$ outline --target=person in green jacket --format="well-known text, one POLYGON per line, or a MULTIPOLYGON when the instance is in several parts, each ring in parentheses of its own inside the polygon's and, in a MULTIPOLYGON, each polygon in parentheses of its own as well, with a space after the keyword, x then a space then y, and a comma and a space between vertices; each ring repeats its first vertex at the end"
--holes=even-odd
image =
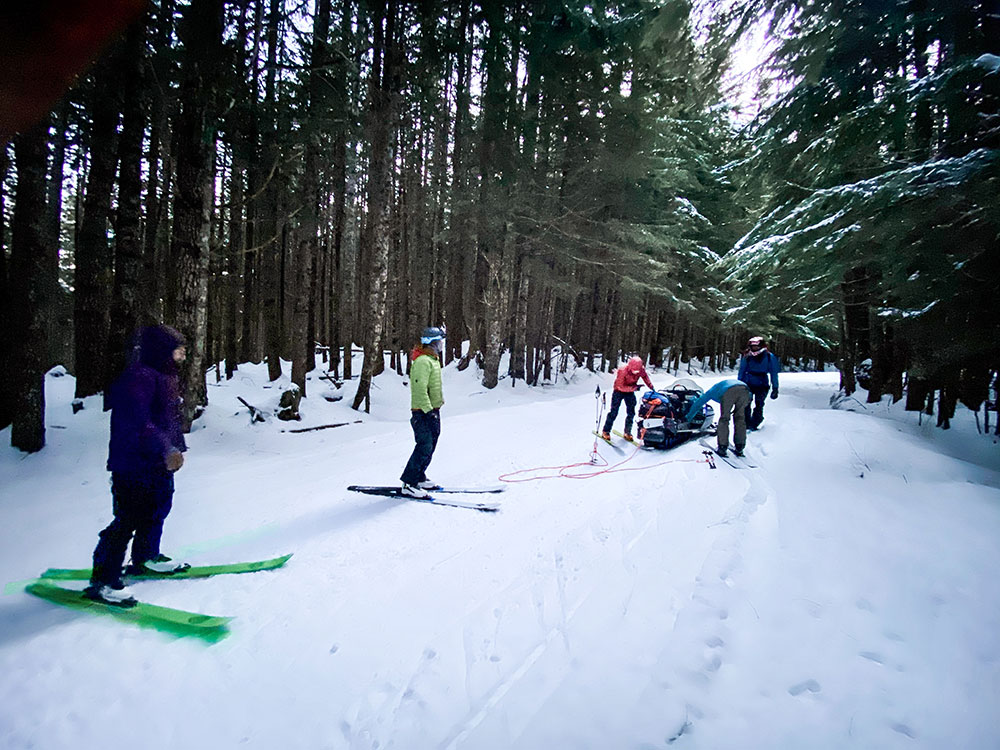
POLYGON ((411 395, 411 415, 410 422, 415 436, 415 447, 401 476, 402 494, 423 499, 429 496, 427 489, 438 486, 428 479, 425 472, 431 461, 440 433, 440 409, 444 402, 442 388, 440 355, 443 351, 445 332, 443 328, 429 327, 424 330, 420 340, 420 346, 414 348, 411 354, 410 381, 411 395))

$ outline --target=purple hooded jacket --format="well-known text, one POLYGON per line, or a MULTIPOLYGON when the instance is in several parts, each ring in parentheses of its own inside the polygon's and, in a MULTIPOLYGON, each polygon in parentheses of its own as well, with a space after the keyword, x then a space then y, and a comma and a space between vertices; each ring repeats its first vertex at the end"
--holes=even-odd
POLYGON ((186 451, 181 420, 181 400, 177 365, 173 359, 173 351, 184 344, 184 338, 169 326, 150 326, 140 330, 136 361, 127 368, 111 387, 110 399, 111 413, 108 471, 142 475, 166 471, 165 457, 173 450, 186 451))

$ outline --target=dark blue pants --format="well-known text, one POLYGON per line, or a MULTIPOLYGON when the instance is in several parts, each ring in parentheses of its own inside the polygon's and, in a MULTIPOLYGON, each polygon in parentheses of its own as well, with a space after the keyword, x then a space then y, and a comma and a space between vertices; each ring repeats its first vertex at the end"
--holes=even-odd
POLYGON ((747 385, 753 397, 753 407, 751 412, 751 405, 747 406, 745 411, 746 421, 748 429, 754 430, 758 428, 763 421, 763 411, 765 402, 770 390, 770 386, 766 384, 762 386, 756 385, 747 385))
POLYGON ((433 410, 427 413, 420 411, 413 411, 410 420, 415 440, 415 446, 401 477, 401 481, 406 484, 414 485, 426 480, 426 470, 430 463, 440 434, 440 414, 438 410, 433 410))
POLYGON ((626 418, 624 428, 624 434, 631 434, 631 430, 635 413, 637 400, 635 392, 630 392, 626 393, 615 390, 612 394, 611 406, 608 413, 604 426, 604 432, 610 432, 614 422, 617 417, 620 406, 623 400, 626 406, 626 418))
POLYGON ((142 564, 158 555, 163 523, 171 509, 174 486, 173 474, 162 470, 141 474, 112 473, 113 520, 99 535, 99 541, 93 555, 93 568, 91 582, 97 584, 113 582, 120 578, 128 545, 132 541, 131 561, 135 564, 142 564))

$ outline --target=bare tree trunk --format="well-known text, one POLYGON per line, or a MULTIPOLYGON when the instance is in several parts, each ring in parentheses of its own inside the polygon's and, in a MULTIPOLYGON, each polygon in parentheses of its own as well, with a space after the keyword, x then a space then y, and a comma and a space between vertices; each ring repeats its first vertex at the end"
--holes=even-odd
POLYGON ((160 320, 163 316, 163 299, 166 295, 165 284, 165 257, 167 250, 164 227, 170 178, 170 153, 167 118, 169 83, 169 70, 172 63, 169 41, 173 33, 175 0, 161 0, 158 8, 152 44, 155 52, 150 61, 150 77, 148 90, 151 96, 149 141, 147 154, 148 174, 145 202, 144 275, 144 293, 153 319, 160 320))
POLYGON ((383 366, 381 344, 384 322, 388 268, 390 192, 392 160, 390 134, 394 111, 394 97, 399 85, 399 52, 395 38, 397 0, 375 0, 373 17, 374 27, 373 64, 370 81, 367 132, 371 151, 369 168, 368 211, 360 248, 361 262, 365 265, 367 288, 358 291, 364 301, 363 323, 366 327, 363 344, 365 353, 359 384, 352 406, 356 410, 369 401, 372 376, 383 366))
POLYGON ((226 362, 226 379, 231 379, 238 367, 239 360, 240 300, 242 289, 241 277, 246 259, 246 224, 244 218, 244 174, 245 168, 242 162, 234 155, 230 176, 230 201, 227 273, 226 281, 224 285, 225 293, 224 313, 225 327, 224 357, 226 362))
MULTIPOLYGON (((12 291, 7 259, 6 204, 6 184, 9 162, 7 147, 0 148, 0 382, 13 383, 16 371, 13 365, 13 358, 11 332, 12 322, 12 291)), ((2 388, 0 392, 0 429, 6 428, 11 422, 13 407, 13 394, 11 388, 2 388)))
MULTIPOLYGON (((331 286, 330 302, 331 332, 330 344, 331 352, 330 369, 335 372, 339 369, 341 345, 344 347, 344 377, 349 378, 351 374, 351 326, 349 322, 349 302, 352 298, 347 287, 349 277, 344 256, 345 250, 344 245, 347 217, 347 173, 346 160, 348 135, 346 123, 341 123, 334 138, 332 160, 333 220, 331 286)), ((337 111, 346 111, 349 102, 346 74, 351 28, 351 15, 345 1, 343 9, 340 31, 341 54, 335 57, 337 74, 334 78, 332 108, 337 111)))
MULTIPOLYGON (((467 332, 472 339, 471 330, 467 323, 467 279, 471 277, 475 254, 473 244, 469 239, 468 210, 464 205, 453 206, 450 219, 451 239, 446 250, 449 260, 449 276, 446 283, 449 293, 446 303, 445 317, 449 330, 446 344, 448 348, 445 360, 462 357, 462 344, 467 332)), ((459 48, 457 54, 456 96, 452 169, 453 194, 456 198, 456 203, 461 203, 468 189, 467 144, 467 133, 470 104, 470 85, 473 51, 469 39, 471 0, 462 0, 458 33, 459 48)), ((470 354, 474 342, 470 341, 470 354)))
POLYGON ((517 87, 505 63, 503 36, 506 25, 505 12, 501 6, 487 5, 484 10, 489 29, 484 58, 486 69, 486 86, 483 99, 482 130, 479 165, 480 180, 477 245, 479 252, 477 288, 483 286, 483 297, 479 323, 482 331, 477 338, 482 357, 483 385, 492 389, 498 384, 499 366, 503 343, 507 286, 505 282, 505 258, 511 251, 511 228, 507 219, 508 192, 505 180, 512 179, 510 163, 504 141, 508 107, 507 86, 517 87))
POLYGON ((153 322, 148 296, 144 292, 144 251, 141 222, 142 152, 146 121, 143 104, 143 71, 145 64, 145 23, 142 19, 132 25, 127 34, 122 62, 126 67, 124 73, 122 129, 119 141, 119 190, 114 252, 114 281, 111 305, 107 366, 105 382, 110 385, 126 366, 128 343, 131 335, 142 322, 153 322))
POLYGON ((71 104, 65 96, 53 115, 50 139, 50 175, 48 181, 47 209, 49 220, 46 235, 54 244, 54 252, 48 254, 52 267, 46 275, 55 286, 47 293, 53 301, 53 309, 48 321, 46 367, 68 362, 73 353, 67 346, 71 346, 71 338, 67 338, 67 330, 72 328, 62 314, 61 298, 63 294, 58 284, 59 272, 59 253, 61 246, 61 230, 65 165, 68 139, 68 126, 71 104))
POLYGON ((174 201, 171 252, 177 280, 175 325, 188 338, 188 358, 185 366, 184 421, 187 430, 207 401, 205 370, 207 350, 208 274, 215 145, 214 97, 216 84, 213 66, 218 64, 223 28, 223 0, 193 0, 181 25, 185 54, 180 92, 181 108, 176 127, 177 188, 174 201))
POLYGON ((264 329, 264 350, 268 365, 268 379, 273 381, 281 377, 281 361, 283 332, 282 281, 281 273, 283 246, 279 232, 278 211, 281 165, 281 156, 277 141, 277 96, 276 81, 281 0, 271 0, 268 21, 268 51, 265 90, 265 111, 262 132, 262 151, 267 183, 264 189, 263 203, 261 207, 260 234, 255 240, 260 249, 261 266, 262 322, 264 329))
MULTIPOLYGON (((345 378, 350 375, 351 344, 350 327, 345 321, 348 311, 347 301, 351 298, 346 292, 347 277, 344 260, 344 243, 347 214, 346 210, 347 200, 346 158, 347 142, 346 125, 342 124, 334 139, 332 159, 333 221, 331 285, 330 305, 331 325, 331 354, 330 369, 335 372, 339 369, 341 345, 344 347, 344 358, 345 378)), ((347 95, 346 82, 341 74, 336 82, 336 108, 342 111, 347 107, 347 95)), ((346 8, 342 28, 342 59, 346 57, 347 37, 349 31, 346 8)), ((343 65, 337 70, 344 70, 343 65)))
POLYGON ((76 397, 81 398, 93 395, 104 389, 107 370, 106 360, 110 325, 110 309, 113 278, 113 261, 108 236, 108 227, 111 198, 117 163, 117 130, 119 118, 119 93, 113 78, 113 71, 120 58, 106 54, 93 73, 95 84, 91 107, 92 119, 90 171, 88 177, 82 220, 75 256, 76 268, 74 302, 76 397))
POLYGON ((519 267, 516 272, 517 280, 514 321, 513 326, 510 365, 509 371, 512 379, 520 379, 526 381, 525 355, 527 348, 529 285, 528 265, 523 255, 518 262, 519 267))
POLYGON ((298 249, 296 261, 296 287, 294 292, 291 357, 292 365, 292 382, 298 386, 302 396, 306 396, 306 373, 311 367, 310 361, 314 359, 314 347, 309 335, 309 326, 314 279, 314 261, 317 252, 319 224, 319 184, 318 173, 320 169, 322 144, 317 125, 325 91, 329 84, 328 73, 324 67, 329 59, 330 0, 318 0, 313 24, 313 43, 308 85, 310 122, 306 124, 306 151, 302 186, 298 249))
POLYGON ((46 216, 46 173, 48 121, 15 138, 15 156, 17 167, 17 185, 12 223, 12 245, 10 274, 13 381, 11 446, 26 452, 40 451, 45 445, 45 396, 44 391, 46 328, 50 304, 45 295, 55 282, 49 278, 52 266, 50 256, 54 251, 54 242, 45 236, 46 216))

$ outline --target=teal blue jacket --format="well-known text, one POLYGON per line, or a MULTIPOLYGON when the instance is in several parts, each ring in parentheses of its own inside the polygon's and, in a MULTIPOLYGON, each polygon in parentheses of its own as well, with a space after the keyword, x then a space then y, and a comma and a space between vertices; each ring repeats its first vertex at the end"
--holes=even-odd
POLYGON ((730 388, 736 386, 746 387, 746 384, 736 379, 726 379, 717 383, 699 397, 691 406, 686 416, 686 420, 690 422, 710 399, 720 403, 723 394, 730 388))

